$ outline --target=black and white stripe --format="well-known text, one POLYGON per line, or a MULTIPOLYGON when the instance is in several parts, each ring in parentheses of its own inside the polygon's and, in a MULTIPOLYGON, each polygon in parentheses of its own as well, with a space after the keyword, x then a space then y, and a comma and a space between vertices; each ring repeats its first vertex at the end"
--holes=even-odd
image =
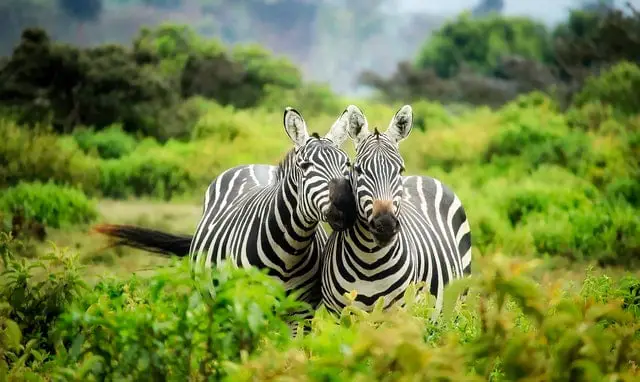
POLYGON ((207 274, 210 268, 224 259, 229 259, 239 267, 256 267, 268 270, 268 274, 283 282, 286 290, 300 292, 300 299, 315 307, 320 301, 320 256, 327 239, 327 233, 319 222, 327 221, 326 216, 329 206, 329 182, 335 179, 344 179, 348 172, 349 158, 340 148, 347 137, 346 112, 336 121, 326 136, 309 135, 305 121, 297 111, 287 107, 284 117, 285 130, 295 145, 278 166, 260 165, 249 165, 234 167, 223 172, 211 183, 205 194, 203 214, 192 240, 189 252, 193 272, 207 274))
POLYGON ((369 132, 366 118, 356 106, 349 106, 350 121, 348 131, 356 146, 356 157, 349 176, 355 197, 358 218, 355 225, 342 232, 333 232, 329 238, 323 258, 322 281, 323 302, 329 310, 340 311, 348 302, 344 294, 353 291, 357 293, 354 303, 359 308, 371 311, 377 298, 384 297, 385 308, 402 297, 411 282, 426 282, 436 299, 436 314, 442 309, 443 287, 451 281, 471 273, 471 235, 465 211, 460 200, 451 189, 436 179, 425 176, 403 176, 404 162, 399 152, 398 144, 410 134, 413 119, 412 108, 406 104, 395 115, 385 133, 369 132))

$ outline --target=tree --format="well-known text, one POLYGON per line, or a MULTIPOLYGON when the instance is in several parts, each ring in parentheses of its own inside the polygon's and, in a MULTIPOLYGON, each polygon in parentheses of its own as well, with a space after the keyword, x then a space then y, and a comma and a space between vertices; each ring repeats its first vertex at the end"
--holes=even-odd
POLYGON ((578 88, 585 78, 619 61, 640 62, 640 13, 630 6, 631 14, 625 14, 621 9, 609 9, 605 12, 576 10, 572 11, 567 22, 557 27, 553 34, 554 38, 554 56, 556 65, 560 67, 565 81, 573 82, 578 88))
POLYGON ((488 75, 494 72, 502 57, 514 55, 547 63, 552 61, 550 36, 545 26, 528 18, 522 17, 510 17, 495 15, 479 18, 472 18, 469 13, 464 13, 456 19, 447 23, 436 32, 426 42, 418 55, 416 63, 420 69, 433 68, 440 77, 447 78, 455 76, 463 64, 482 74, 488 75))

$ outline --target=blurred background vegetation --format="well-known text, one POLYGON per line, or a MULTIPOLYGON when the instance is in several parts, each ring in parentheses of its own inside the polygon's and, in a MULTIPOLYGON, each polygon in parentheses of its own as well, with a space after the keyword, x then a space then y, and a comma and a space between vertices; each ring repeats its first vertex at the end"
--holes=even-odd
POLYGON ((504 1, 482 0, 466 13, 447 18, 421 13, 392 15, 393 1, 283 1, 107 0, 74 1, 8 0, 0 3, 0 166, 0 229, 18 238, 1 240, 0 341, 0 381, 22 376, 84 380, 90 375, 100 378, 199 379, 204 373, 238 380, 249 376, 332 380, 422 378, 514 380, 526 375, 539 380, 596 380, 639 376, 640 334, 634 320, 640 308, 640 14, 632 7, 614 8, 611 1, 579 3, 564 21, 553 27, 530 18, 503 15, 504 1), (433 325, 426 322, 428 302, 388 315, 367 315, 351 309, 336 321, 323 313, 316 319, 315 336, 292 340, 271 335, 284 327, 285 308, 296 305, 260 274, 220 271, 219 321, 208 321, 209 313, 188 284, 188 272, 157 255, 113 247, 87 232, 88 225, 99 221, 134 224, 191 234, 200 216, 203 191, 220 170, 242 163, 277 163, 291 146, 280 125, 284 106, 299 108, 312 130, 324 133, 349 102, 361 106, 373 126, 385 126, 401 103, 413 104, 416 129, 401 146, 408 173, 435 176, 454 188, 466 206, 474 242, 474 284, 481 297, 456 310, 457 319, 433 325), (77 256, 50 249, 46 239, 75 251, 77 256), (529 260, 542 261, 543 271, 525 272, 529 260), (374 335, 370 328, 382 322, 385 329, 374 335), (169 276, 156 273, 159 267, 169 267, 169 276), (360 86, 368 90, 366 96, 352 90, 360 86), (234 289, 234 282, 256 288, 234 289), (535 356, 519 357, 525 347, 535 356), (504 295, 511 299, 503 310, 504 295))

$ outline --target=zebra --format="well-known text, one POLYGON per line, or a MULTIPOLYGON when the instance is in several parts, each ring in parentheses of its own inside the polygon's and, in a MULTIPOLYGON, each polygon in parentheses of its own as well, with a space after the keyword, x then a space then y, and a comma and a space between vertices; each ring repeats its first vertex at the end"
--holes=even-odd
MULTIPOLYGON (((140 227, 119 225, 101 225, 95 230, 120 240, 116 245, 127 245, 151 251, 189 257, 192 276, 203 271, 207 274, 211 267, 228 258, 236 267, 256 267, 267 270, 267 274, 282 282, 287 294, 297 291, 299 300, 306 302, 314 309, 320 302, 320 259, 328 234, 320 222, 328 222, 333 229, 343 229, 350 224, 347 220, 350 215, 341 214, 331 202, 332 191, 348 181, 349 157, 340 147, 348 137, 346 127, 350 116, 346 108, 323 138, 316 133, 309 134, 305 120, 297 110, 287 106, 284 112, 283 122, 285 131, 294 145, 277 166, 262 164, 241 165, 223 171, 210 184, 205 193, 201 218, 193 235, 175 235, 140 227)), ((206 286, 214 293, 213 282, 206 286)))
POLYGON ((471 234, 465 210, 456 194, 439 180, 426 176, 403 176, 405 162, 399 152, 399 144, 410 134, 414 115, 410 105, 405 105, 396 112, 385 132, 369 131, 366 118, 357 106, 351 105, 347 107, 350 117, 348 132, 356 147, 356 154, 349 177, 357 211, 357 222, 343 231, 334 231, 329 237, 323 258, 321 277, 322 302, 328 310, 337 313, 350 302, 345 294, 355 292, 354 306, 370 312, 380 296, 384 299, 383 309, 401 299, 410 283, 424 282, 436 299, 436 307, 432 320, 442 309, 444 286, 453 280, 471 274, 471 234))

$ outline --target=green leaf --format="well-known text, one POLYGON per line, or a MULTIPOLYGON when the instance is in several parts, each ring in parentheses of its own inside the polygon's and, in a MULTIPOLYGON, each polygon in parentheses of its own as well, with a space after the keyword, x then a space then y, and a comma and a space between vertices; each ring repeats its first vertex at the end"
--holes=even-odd
POLYGON ((20 329, 17 323, 12 320, 8 319, 5 322, 6 328, 5 330, 7 335, 6 337, 8 341, 7 344, 10 350, 19 347, 22 338, 22 334, 20 329))
POLYGON ((465 277, 467 278, 458 279, 448 284, 444 291, 442 312, 442 316, 443 322, 448 322, 451 320, 455 306, 459 297, 465 289, 470 288, 474 284, 475 280, 469 277, 465 277))
POLYGON ((78 359, 82 349, 81 349, 83 344, 85 340, 85 338, 84 334, 80 333, 74 338, 69 354, 72 359, 78 359))
POLYGON ((0 382, 4 382, 8 381, 8 366, 7 362, 2 359, 0 359, 0 382))

